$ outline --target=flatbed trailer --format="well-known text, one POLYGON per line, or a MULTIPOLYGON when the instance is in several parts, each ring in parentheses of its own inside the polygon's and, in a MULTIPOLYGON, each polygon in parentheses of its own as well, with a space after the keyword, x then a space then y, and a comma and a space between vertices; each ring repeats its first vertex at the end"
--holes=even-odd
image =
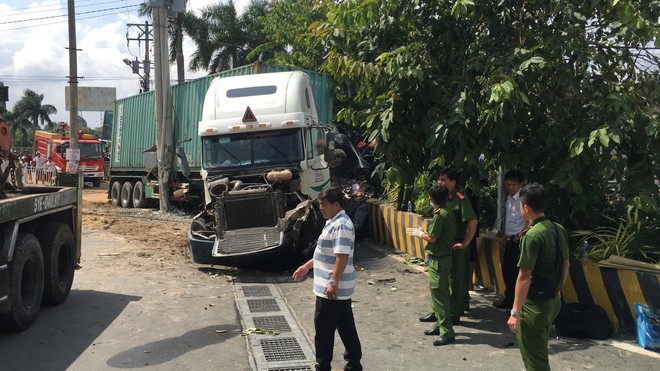
POLYGON ((36 320, 38 312, 42 304, 54 305, 63 303, 68 297, 73 281, 75 270, 81 254, 82 192, 82 174, 70 174, 60 173, 54 186, 44 186, 26 187, 19 192, 5 190, 6 198, 0 200, 0 330, 19 331, 27 329, 36 320))

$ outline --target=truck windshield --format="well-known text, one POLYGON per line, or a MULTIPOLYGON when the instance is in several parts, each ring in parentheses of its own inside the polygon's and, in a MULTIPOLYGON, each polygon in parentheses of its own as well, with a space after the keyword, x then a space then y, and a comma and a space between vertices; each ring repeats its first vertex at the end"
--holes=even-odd
POLYGON ((203 149, 203 167, 208 170, 213 169, 239 168, 256 166, 287 165, 303 161, 303 151, 301 131, 297 129, 245 134, 235 134, 223 136, 202 137, 203 149))
MULTIPOLYGON (((80 156, 81 160, 85 160, 96 159, 101 158, 103 154, 102 149, 100 143, 79 143, 80 152, 80 156)), ((61 154, 62 158, 66 159, 66 149, 70 148, 70 143, 65 143, 62 147, 62 152, 61 154)))

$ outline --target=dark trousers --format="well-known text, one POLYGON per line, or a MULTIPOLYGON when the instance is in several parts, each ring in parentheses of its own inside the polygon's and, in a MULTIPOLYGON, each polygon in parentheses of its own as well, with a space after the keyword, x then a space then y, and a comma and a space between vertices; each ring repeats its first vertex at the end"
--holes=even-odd
POLYGON ((330 300, 317 296, 314 320, 315 328, 316 371, 327 371, 331 370, 331 362, 333 358, 333 349, 336 329, 345 347, 344 358, 347 363, 343 370, 350 371, 360 371, 363 369, 360 362, 362 355, 360 342, 354 320, 350 299, 346 300, 330 300))
POLYGON ((519 242, 514 242, 511 238, 507 238, 501 266, 502 270, 502 273, 505 285, 505 297, 508 299, 513 300, 515 296, 515 286, 519 272, 519 268, 517 266, 520 256, 520 251, 519 242))

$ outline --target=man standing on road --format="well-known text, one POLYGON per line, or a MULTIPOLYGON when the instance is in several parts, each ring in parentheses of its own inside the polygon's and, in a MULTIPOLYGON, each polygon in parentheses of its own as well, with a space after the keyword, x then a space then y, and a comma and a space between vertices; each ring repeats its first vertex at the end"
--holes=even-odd
POLYGON ((548 339, 550 328, 560 309, 561 303, 560 290, 568 274, 569 266, 567 240, 567 235, 563 227, 547 219, 544 214, 547 192, 543 186, 534 182, 520 189, 520 204, 522 216, 531 223, 529 230, 522 236, 520 260, 518 264, 519 272, 515 288, 515 297, 511 314, 507 323, 511 331, 517 335, 520 350, 526 369, 535 371, 550 370, 548 355, 548 339))
MULTIPOLYGON (((448 168, 444 168, 440 173, 437 179, 437 184, 445 187, 449 192, 445 204, 441 206, 445 209, 454 213, 456 222, 456 228, 455 241, 453 245, 452 262, 452 268, 450 276, 451 298, 451 305, 452 323, 455 325, 460 323, 460 317, 463 312, 468 292, 468 288, 470 279, 469 258, 469 245, 475 234, 477 229, 478 221, 469 199, 457 190, 458 174, 455 170, 448 168)), ((420 318, 420 322, 433 322, 436 320, 432 314, 420 318)))
POLYGON ((513 304, 515 291, 515 285, 519 270, 517 264, 520 257, 520 249, 519 244, 522 233, 526 230, 528 224, 522 216, 521 213, 519 192, 522 186, 523 175, 520 171, 514 170, 509 170, 504 177, 505 187, 508 194, 505 209, 505 217, 504 234, 500 241, 500 246, 504 251, 501 266, 505 287, 505 297, 501 300, 496 301, 492 304, 499 309, 511 309, 513 304))
POLYGON ((407 234, 418 237, 427 242, 425 249, 429 270, 429 280, 433 313, 437 319, 433 328, 425 331, 425 335, 438 335, 441 336, 432 343, 436 346, 442 346, 455 342, 455 335, 452 322, 450 306, 450 292, 449 277, 452 265, 452 249, 455 239, 456 224, 453 212, 441 208, 440 205, 445 203, 448 193, 447 189, 442 186, 433 186, 429 192, 433 212, 433 216, 428 226, 428 231, 424 232, 420 227, 406 229, 407 234))
POLYGON ((342 204, 344 200, 343 193, 337 188, 328 188, 318 195, 320 211, 327 220, 322 232, 318 239, 313 258, 298 268, 293 274, 294 281, 299 282, 305 277, 310 269, 314 269, 314 281, 313 290, 316 296, 316 306, 314 319, 315 331, 316 371, 327 371, 331 370, 335 332, 338 332, 346 350, 344 357, 347 363, 344 370, 349 371, 362 371, 362 366, 360 362, 362 356, 361 345, 355 325, 351 304, 351 298, 355 287, 356 275, 353 263, 355 232, 352 222, 343 209, 342 204))

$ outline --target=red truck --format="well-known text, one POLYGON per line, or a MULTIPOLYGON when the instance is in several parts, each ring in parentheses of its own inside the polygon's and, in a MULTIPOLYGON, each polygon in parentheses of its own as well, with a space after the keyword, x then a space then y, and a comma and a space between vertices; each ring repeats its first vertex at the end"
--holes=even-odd
MULTIPOLYGON (((92 182, 95 187, 100 186, 104 175, 104 165, 102 142, 92 134, 86 134, 82 131, 78 131, 78 140, 80 151, 80 158, 78 166, 78 172, 82 173, 85 182, 92 182)), ((55 132, 39 131, 35 131, 34 142, 34 148, 35 154, 38 150, 45 158, 51 157, 59 171, 64 171, 68 162, 66 150, 70 148, 70 133, 66 131, 67 125, 64 123, 60 123, 60 130, 55 132)))

